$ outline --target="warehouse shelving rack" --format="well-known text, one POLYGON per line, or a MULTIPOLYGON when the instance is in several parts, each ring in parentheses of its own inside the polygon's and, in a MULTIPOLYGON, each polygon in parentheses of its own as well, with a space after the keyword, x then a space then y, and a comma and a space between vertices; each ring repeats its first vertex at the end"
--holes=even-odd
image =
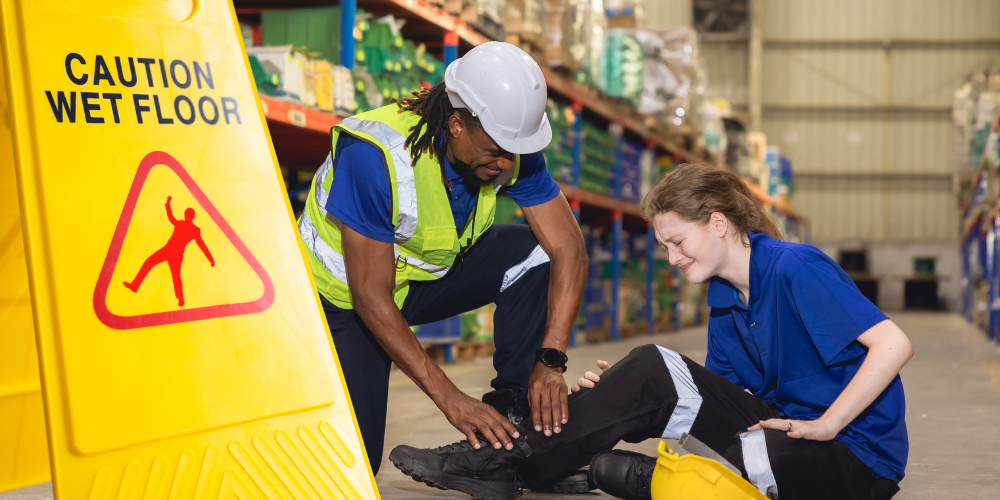
MULTIPOLYGON (((546 68, 543 72, 549 91, 570 102, 575 115, 572 183, 558 183, 580 222, 582 216, 610 225, 612 242, 610 303, 606 312, 610 317, 610 340, 618 340, 621 323, 618 304, 621 270, 622 231, 626 226, 634 235, 645 232, 647 253, 646 302, 643 313, 648 333, 653 333, 655 321, 654 280, 656 243, 651 225, 641 219, 641 206, 620 199, 620 187, 612 197, 579 188, 579 177, 583 120, 617 124, 626 136, 659 153, 671 154, 676 161, 703 162, 707 159, 646 126, 639 115, 619 103, 601 97, 556 71, 546 68)), ((346 116, 262 95, 261 100, 277 157, 283 167, 309 172, 314 171, 330 150, 330 129, 346 116)), ((419 43, 425 43, 431 53, 440 55, 446 64, 457 57, 459 47, 464 50, 491 40, 459 19, 420 0, 343 0, 339 3, 346 20, 353 18, 354 9, 359 6, 376 16, 388 14, 407 20, 403 35, 419 43)), ((332 4, 323 0, 280 2, 276 0, 234 0, 237 14, 257 14, 262 8, 289 8, 332 4)), ((767 207, 773 207, 778 214, 800 220, 790 209, 777 203, 758 189, 754 191, 767 207)), ((354 37, 347 30, 341 35, 343 54, 353 54, 354 37)), ((680 328, 675 300, 674 309, 674 329, 680 328)), ((450 344, 444 351, 445 362, 451 362, 450 344)), ((353 56, 341 57, 348 67, 353 64, 353 56)), ((612 169, 620 169, 620 154, 614 154, 618 160, 612 169)), ((342 26, 353 26, 352 22, 341 22, 342 26)), ((575 331, 570 342, 575 343, 575 331)))
POLYGON ((973 267, 974 262, 982 273, 981 277, 986 286, 986 305, 985 332, 989 338, 1000 344, 1000 253, 996 249, 1000 232, 1000 177, 997 163, 990 158, 991 144, 994 151, 1000 146, 1000 110, 998 110, 990 129, 984 149, 980 156, 977 169, 972 176, 972 194, 966 206, 962 207, 961 241, 962 267, 962 314, 971 323, 975 322, 975 292, 978 285, 973 267), (975 247, 975 255, 971 255, 975 247))

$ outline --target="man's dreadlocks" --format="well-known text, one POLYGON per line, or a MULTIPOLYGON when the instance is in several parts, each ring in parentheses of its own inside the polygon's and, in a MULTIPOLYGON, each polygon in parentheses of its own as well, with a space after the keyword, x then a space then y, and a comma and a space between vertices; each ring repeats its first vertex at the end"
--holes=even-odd
MULTIPOLYGON (((444 82, 431 88, 413 92, 413 97, 404 98, 397 103, 400 113, 409 111, 419 115, 420 119, 416 125, 411 128, 403 146, 409 150, 414 164, 423 153, 430 152, 440 160, 443 181, 450 189, 451 185, 444 172, 443 160, 446 151, 450 136, 448 132, 448 120, 455 110, 448 97, 444 82)), ((469 131, 481 130, 482 126, 478 119, 468 110, 464 108, 457 108, 469 131)))

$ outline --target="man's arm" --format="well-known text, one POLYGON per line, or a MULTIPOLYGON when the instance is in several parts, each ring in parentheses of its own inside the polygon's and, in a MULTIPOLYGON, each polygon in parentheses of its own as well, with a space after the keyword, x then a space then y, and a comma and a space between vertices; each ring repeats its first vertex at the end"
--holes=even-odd
POLYGON ((199 231, 195 238, 196 243, 203 252, 206 257, 210 263, 213 268, 215 264, 214 259, 202 238, 199 231))
POLYGON ((510 436, 519 437, 516 429, 492 407, 470 397, 459 390, 422 348, 393 300, 392 291, 395 284, 394 255, 392 243, 378 241, 362 235, 343 223, 341 232, 345 265, 354 308, 382 347, 403 372, 427 394, 455 427, 466 435, 468 439, 477 449, 480 445, 473 431, 479 430, 496 449, 503 446, 510 450, 513 445, 510 436))
POLYGON ((173 215, 170 203, 171 203, 172 197, 168 196, 165 206, 166 211, 168 219, 172 225, 176 225, 178 221, 173 215))
MULTIPOLYGON (((550 277, 548 295, 548 315, 542 347, 566 350, 569 337, 577 316, 588 274, 588 259, 581 230, 564 196, 560 194, 547 202, 531 207, 523 207, 522 211, 536 238, 550 258, 550 277)), ((567 387, 561 370, 546 367, 537 362, 529 383, 529 403, 535 429, 549 435, 553 432, 560 432, 561 425, 568 421, 567 387)))

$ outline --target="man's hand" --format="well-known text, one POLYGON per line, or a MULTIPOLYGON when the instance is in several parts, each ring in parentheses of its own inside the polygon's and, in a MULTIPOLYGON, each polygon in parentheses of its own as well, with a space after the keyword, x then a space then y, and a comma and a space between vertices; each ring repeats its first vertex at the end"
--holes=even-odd
POLYGON ((478 430, 497 450, 503 447, 509 450, 514 447, 510 437, 518 438, 519 434, 509 420, 503 417, 491 406, 472 398, 457 389, 449 395, 440 408, 452 425, 466 435, 467 439, 476 449, 480 449, 481 445, 474 432, 478 430))
POLYGON ((568 420, 568 391, 561 368, 549 368, 538 362, 529 380, 529 404, 531 411, 533 424, 536 431, 543 432, 547 436, 551 436, 554 428, 555 433, 561 432, 561 424, 565 424, 568 420))

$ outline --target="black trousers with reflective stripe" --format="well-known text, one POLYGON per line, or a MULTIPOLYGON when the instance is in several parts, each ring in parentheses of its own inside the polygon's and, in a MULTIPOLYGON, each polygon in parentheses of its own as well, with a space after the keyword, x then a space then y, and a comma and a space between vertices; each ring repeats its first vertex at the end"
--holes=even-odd
MULTIPOLYGON (((528 380, 533 370, 535 352, 541 345, 546 323, 549 274, 549 262, 531 268, 501 292, 505 274, 523 262, 539 244, 527 225, 492 225, 463 256, 458 258, 446 277, 432 281, 412 281, 401 311, 410 325, 420 325, 445 319, 496 302, 494 317, 494 341, 497 349, 492 360, 498 375, 490 383, 494 389, 508 389, 526 398, 528 380)), ((389 379, 391 360, 355 311, 340 309, 324 299, 323 307, 356 415, 373 473, 378 473, 383 453, 389 379)))
MULTIPOLYGON (((527 472, 543 483, 560 478, 570 471, 587 464, 596 453, 612 449, 619 441, 637 442, 662 436, 678 401, 672 376, 655 344, 637 348, 603 374, 593 389, 584 389, 569 397, 569 422, 562 426, 562 432, 549 437, 528 428, 529 444, 533 452, 527 472)), ((898 491, 898 485, 892 480, 874 477, 869 468, 840 441, 820 442, 789 438, 785 432, 765 429, 764 435, 769 463, 781 500, 885 500, 898 491)), ((781 417, 777 409, 688 358, 681 355, 702 398, 701 407, 689 433, 723 456, 747 475, 740 434, 758 421, 781 417)))

